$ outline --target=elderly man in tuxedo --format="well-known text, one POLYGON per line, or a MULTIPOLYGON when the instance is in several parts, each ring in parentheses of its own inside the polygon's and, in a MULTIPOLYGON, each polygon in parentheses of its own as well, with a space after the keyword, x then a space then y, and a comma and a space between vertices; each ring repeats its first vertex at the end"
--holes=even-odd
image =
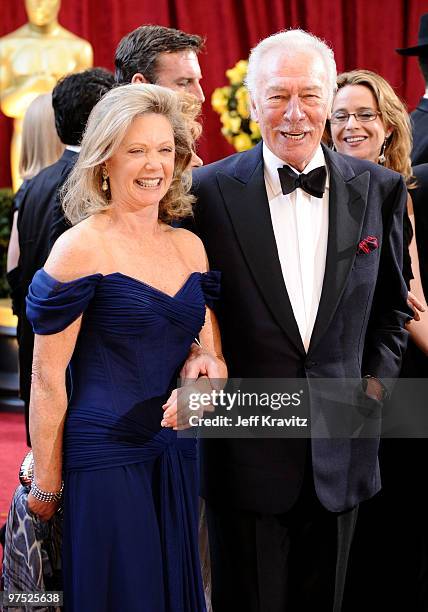
MULTIPOLYGON (((259 122, 264 141, 254 148, 194 171, 195 224, 207 250, 211 268, 222 272, 222 293, 218 308, 224 352, 230 376, 286 379, 304 378, 307 385, 319 379, 359 379, 366 404, 378 410, 388 390, 389 380, 398 375, 407 335, 404 326, 410 315, 406 302, 406 288, 401 274, 402 246, 402 222, 406 199, 406 188, 400 175, 363 160, 341 156, 320 144, 335 88, 336 70, 333 52, 321 40, 301 30, 289 30, 263 40, 252 50, 247 74, 253 118, 259 122)), ((313 438, 311 439, 207 439, 202 441, 202 494, 206 498, 212 570, 214 612, 271 612, 341 610, 348 553, 359 503, 372 497, 380 488, 376 437, 313 438)), ((329 408, 324 399, 311 399, 311 417, 329 408)), ((204 357, 194 355, 194 367, 204 357)))

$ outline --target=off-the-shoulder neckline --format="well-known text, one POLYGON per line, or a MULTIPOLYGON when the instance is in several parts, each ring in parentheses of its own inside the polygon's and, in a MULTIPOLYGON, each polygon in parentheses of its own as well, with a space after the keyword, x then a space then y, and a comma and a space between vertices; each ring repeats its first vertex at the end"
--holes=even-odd
POLYGON ((39 271, 48 277, 53 282, 60 285, 71 285, 91 279, 96 280, 100 280, 115 276, 119 276, 146 287, 158 293, 173 299, 177 297, 195 275, 204 276, 216 271, 200 272, 197 271, 190 273, 178 290, 172 295, 140 279, 120 272, 113 272, 108 274, 96 273, 76 278, 70 281, 60 281, 51 275, 42 267, 39 271))

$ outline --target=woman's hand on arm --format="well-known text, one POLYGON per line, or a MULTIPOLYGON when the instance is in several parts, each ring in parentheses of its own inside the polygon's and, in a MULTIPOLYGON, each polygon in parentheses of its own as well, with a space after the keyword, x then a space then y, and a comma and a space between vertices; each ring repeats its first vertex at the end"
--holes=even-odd
POLYGON ((421 317, 419 313, 423 313, 426 309, 422 301, 420 301, 410 290, 408 293, 408 298, 407 300, 408 304, 412 309, 414 313, 413 317, 415 321, 419 321, 421 317))
POLYGON ((217 379, 221 378, 220 367, 220 363, 217 357, 207 350, 199 343, 195 341, 191 346, 188 357, 187 358, 180 373, 180 377, 184 380, 195 380, 200 376, 207 376, 208 378, 217 379))

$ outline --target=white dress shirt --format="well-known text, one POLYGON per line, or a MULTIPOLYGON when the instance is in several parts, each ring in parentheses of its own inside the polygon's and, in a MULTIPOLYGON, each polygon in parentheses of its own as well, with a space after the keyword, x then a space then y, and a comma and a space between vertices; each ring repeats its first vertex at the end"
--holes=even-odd
MULTIPOLYGON (((326 189, 322 198, 313 197, 300 188, 287 195, 283 195, 277 169, 286 164, 277 157, 263 143, 264 174, 270 210, 279 258, 287 291, 305 350, 308 349, 319 305, 324 278, 328 235, 329 180, 327 171, 326 189)), ((324 155, 320 145, 314 156, 302 173, 307 173, 320 166, 326 166, 324 155)))

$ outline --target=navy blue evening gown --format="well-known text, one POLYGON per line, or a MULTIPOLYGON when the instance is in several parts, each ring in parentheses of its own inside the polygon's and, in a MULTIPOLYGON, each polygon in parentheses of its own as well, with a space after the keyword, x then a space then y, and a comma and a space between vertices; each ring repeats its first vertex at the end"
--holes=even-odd
POLYGON ((95 274, 64 283, 58 281, 41 269, 34 276, 27 299, 27 314, 36 334, 53 334, 63 330, 83 313, 82 324, 70 366, 72 391, 66 417, 64 436, 64 524, 63 559, 65 611, 70 612, 102 612, 124 610, 128 612, 205 612, 198 551, 198 480, 196 439, 178 438, 175 431, 160 426, 163 414, 162 405, 177 384, 177 374, 204 322, 206 305, 218 296, 219 272, 193 273, 173 297, 122 273, 95 274))

